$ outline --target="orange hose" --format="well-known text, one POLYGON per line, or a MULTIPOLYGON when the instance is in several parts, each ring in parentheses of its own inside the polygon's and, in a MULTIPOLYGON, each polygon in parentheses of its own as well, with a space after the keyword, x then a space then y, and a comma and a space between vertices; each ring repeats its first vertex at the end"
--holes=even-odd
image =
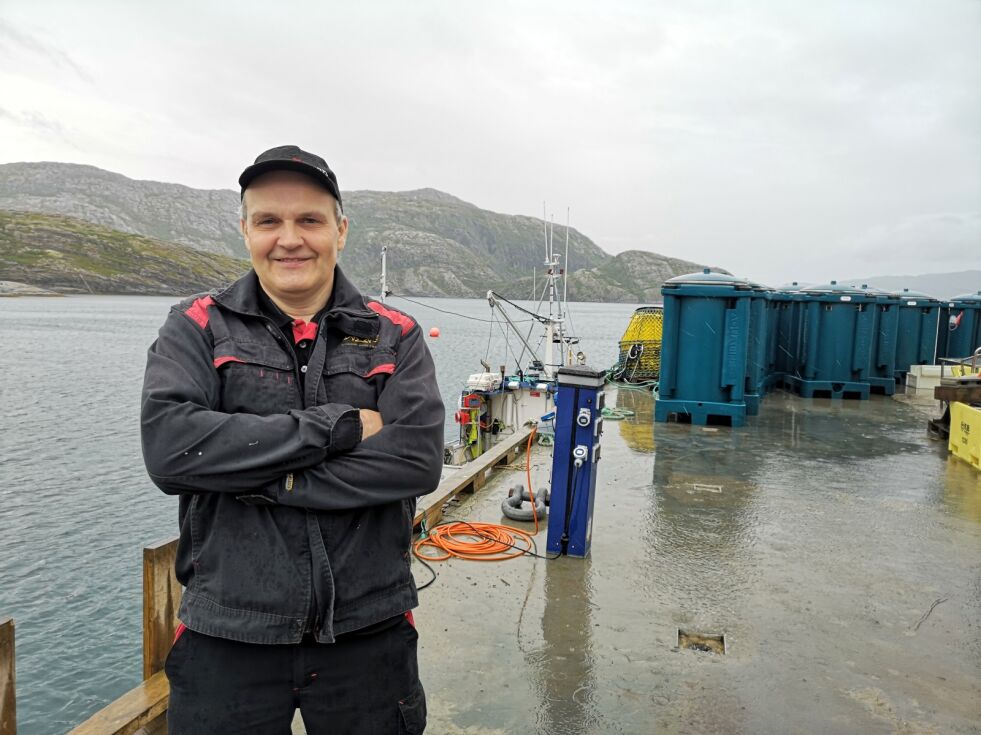
POLYGON ((535 501, 534 492, 532 486, 530 471, 530 454, 532 442, 537 432, 537 424, 533 426, 526 448, 526 473, 530 498, 534 522, 534 536, 539 532, 539 522, 535 505, 535 501))
POLYGON ((458 558, 476 561, 504 561, 521 556, 533 548, 532 536, 539 532, 539 524, 531 482, 530 467, 530 454, 532 442, 537 431, 536 425, 529 436, 526 448, 526 474, 533 513, 535 530, 533 534, 517 528, 500 524, 471 522, 458 522, 439 525, 429 531, 428 536, 417 541, 413 547, 414 554, 421 559, 428 561, 444 561, 451 558, 458 558), (437 555, 424 554, 421 550, 427 546, 437 550, 437 555))

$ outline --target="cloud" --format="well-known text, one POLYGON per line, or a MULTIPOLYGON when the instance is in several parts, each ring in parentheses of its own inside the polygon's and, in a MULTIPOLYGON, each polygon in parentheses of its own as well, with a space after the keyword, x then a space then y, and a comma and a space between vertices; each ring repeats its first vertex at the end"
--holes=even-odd
POLYGON ((90 83, 93 81, 91 75, 70 56, 59 48, 23 31, 19 30, 7 21, 0 19, 0 54, 12 58, 16 58, 24 52, 43 58, 58 68, 69 70, 83 80, 90 83))
POLYGON ((729 0, 674 0, 670 3, 502 0, 494 5, 427 0, 352 4, 297 3, 282 12, 287 21, 332 30, 325 44, 298 44, 292 35, 269 34, 269 8, 256 0, 159 3, 0 0, 0 84, 4 91, 0 124, 21 136, 0 136, 0 160, 76 160, 141 178, 212 188, 231 185, 243 162, 265 148, 289 140, 327 156, 345 187, 396 190, 435 187, 494 211, 540 216, 542 199, 559 212, 571 206, 573 225, 612 252, 639 248, 725 267, 770 282, 830 278, 901 252, 911 273, 935 270, 935 258, 970 258, 981 185, 981 44, 981 4, 973 0, 939 0, 927 5, 892 0, 734 3, 729 0), (79 147, 65 152, 56 123, 79 147), (78 68, 92 72, 96 84, 78 84, 78 68))
POLYGON ((0 121, 5 121, 40 136, 54 136, 73 147, 77 148, 68 130, 57 120, 50 118, 38 110, 31 110, 16 112, 0 107, 0 121))
POLYGON ((962 269, 981 267, 981 210, 976 212, 920 214, 892 223, 876 225, 848 242, 847 248, 862 261, 874 263, 911 258, 958 266, 962 269))

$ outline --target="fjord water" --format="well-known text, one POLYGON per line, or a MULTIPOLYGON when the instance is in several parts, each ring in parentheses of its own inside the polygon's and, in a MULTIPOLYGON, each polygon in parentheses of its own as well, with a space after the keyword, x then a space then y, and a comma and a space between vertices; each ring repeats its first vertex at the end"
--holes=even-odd
MULTIPOLYGON (((16 620, 18 723, 22 735, 62 733, 138 683, 141 672, 141 549, 145 544, 177 535, 177 500, 158 491, 147 479, 142 463, 139 436, 139 399, 146 351, 175 298, 78 296, 74 297, 0 299, 0 618, 11 616, 16 620)), ((416 304, 394 297, 389 303, 415 316, 427 334, 432 326, 440 327, 441 338, 428 338, 447 410, 447 437, 454 435, 452 416, 459 390, 469 374, 480 371, 483 358, 496 370, 504 361, 506 327, 488 322, 491 311, 484 300, 418 299, 416 304)), ((618 342, 635 305, 582 303, 571 305, 572 323, 590 365, 603 369, 616 360, 618 342)), ((509 354, 506 362, 511 373, 515 357, 509 354)), ((539 330, 534 329, 532 343, 537 346, 539 330)))

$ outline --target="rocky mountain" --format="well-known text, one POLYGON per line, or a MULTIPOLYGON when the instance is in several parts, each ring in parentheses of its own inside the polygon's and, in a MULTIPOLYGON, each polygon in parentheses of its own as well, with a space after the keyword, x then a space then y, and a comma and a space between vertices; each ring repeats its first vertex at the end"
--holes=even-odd
POLYGON ((26 211, 69 216, 119 231, 186 245, 198 250, 240 257, 247 257, 238 226, 239 194, 230 190, 199 190, 176 184, 133 180, 121 175, 86 165, 43 162, 39 163, 13 163, 0 165, 0 210, 26 211))
MULTIPOLYGON (((572 273, 569 286, 570 300, 598 300, 602 301, 648 303, 661 301, 660 287, 665 281, 678 275, 702 271, 704 266, 693 262, 668 257, 645 251, 631 250, 619 254, 607 260, 597 267, 572 273), (591 294, 596 295, 595 299, 584 297, 591 294)), ((713 268, 720 272, 728 272, 719 268, 713 268)))
POLYGON ((57 215, 0 211, 0 281, 12 281, 62 293, 115 293, 172 295, 197 293, 229 283, 248 270, 248 261, 114 230, 78 219, 57 215))
MULTIPOLYGON (((389 287, 394 293, 413 296, 482 297, 490 287, 508 296, 523 298, 531 294, 534 270, 541 280, 546 227, 541 219, 493 213, 432 188, 404 192, 344 191, 344 206, 352 226, 341 263, 353 280, 371 293, 379 288, 381 247, 387 246, 389 287)), ((174 184, 135 180, 90 166, 58 163, 17 163, 0 165, 0 209, 62 215, 106 228, 106 232, 127 233, 225 256, 246 257, 238 227, 239 194, 232 190, 199 190, 174 184)), ((587 237, 573 228, 569 229, 570 300, 645 302, 659 299, 659 287, 665 278, 702 269, 702 265, 635 250, 611 257, 587 237)), ((565 254, 566 228, 555 225, 552 236, 557 252, 565 254)))
MULTIPOLYGON (((408 295, 434 295, 462 297, 483 296, 489 288, 510 290, 517 279, 530 274, 536 267, 541 271, 544 259, 545 231, 542 220, 529 217, 504 215, 484 210, 450 195, 431 189, 402 192, 353 191, 345 194, 345 209, 351 224, 347 247, 341 262, 360 282, 373 285, 379 283, 381 247, 388 245, 388 277, 391 291, 408 295)), ((595 267, 611 257, 572 227, 569 231, 569 259, 574 268, 595 267)), ((559 253, 565 253, 565 227, 555 226, 551 236, 559 253)))

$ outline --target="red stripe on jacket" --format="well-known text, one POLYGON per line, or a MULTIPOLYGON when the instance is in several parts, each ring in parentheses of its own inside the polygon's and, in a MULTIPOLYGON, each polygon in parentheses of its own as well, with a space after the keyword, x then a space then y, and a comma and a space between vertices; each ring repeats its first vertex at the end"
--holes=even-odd
POLYGON ((196 323, 203 329, 207 328, 209 321, 208 307, 214 303, 212 296, 206 296, 201 298, 196 299, 185 313, 190 319, 196 323))
POLYGON ((402 334, 404 336, 415 326, 415 322, 408 316, 396 311, 388 309, 383 305, 377 302, 372 301, 367 303, 367 307, 376 313, 386 318, 395 324, 401 326, 402 334))
POLYGON ((396 367, 394 363, 387 363, 376 366, 363 377, 368 378, 380 374, 393 374, 396 367))
POLYGON ((217 368, 224 364, 231 362, 241 363, 245 362, 239 358, 232 356, 222 356, 214 359, 213 363, 215 368, 217 368))

